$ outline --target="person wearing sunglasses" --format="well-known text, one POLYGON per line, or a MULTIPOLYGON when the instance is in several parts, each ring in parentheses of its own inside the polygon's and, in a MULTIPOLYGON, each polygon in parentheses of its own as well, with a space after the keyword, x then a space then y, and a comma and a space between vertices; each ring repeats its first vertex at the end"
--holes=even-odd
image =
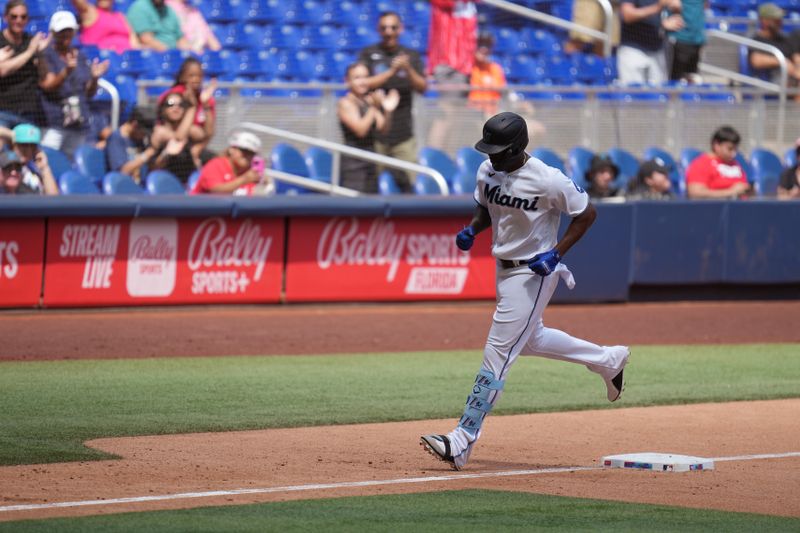
POLYGON ((150 161, 149 168, 167 170, 185 183, 193 172, 199 168, 199 162, 193 155, 191 148, 190 130, 192 126, 197 106, 196 97, 192 91, 188 91, 182 94, 172 93, 159 104, 157 114, 158 124, 154 127, 151 143, 156 152, 155 157, 150 161))
MULTIPOLYGON (((417 143, 413 133, 414 129, 412 114, 413 92, 422 93, 428 88, 424 73, 424 66, 419 54, 414 50, 403 46, 398 42, 404 28, 397 12, 387 11, 380 13, 378 21, 378 30, 382 40, 378 43, 365 48, 360 52, 357 62, 365 64, 369 68, 370 76, 366 79, 369 90, 383 89, 385 91, 397 90, 401 99, 395 110, 392 122, 385 132, 379 132, 376 136, 375 149, 378 153, 413 163, 417 163, 417 143)), ((412 192, 414 175, 401 170, 390 169, 397 185, 404 192, 412 192)))
POLYGON ((0 110, 10 116, 4 117, 7 123, 31 122, 40 125, 44 125, 44 117, 38 94, 38 56, 47 46, 50 40, 49 36, 43 33, 30 34, 25 31, 28 23, 28 10, 24 0, 10 0, 5 6, 3 15, 5 26, 0 34, 0 110))

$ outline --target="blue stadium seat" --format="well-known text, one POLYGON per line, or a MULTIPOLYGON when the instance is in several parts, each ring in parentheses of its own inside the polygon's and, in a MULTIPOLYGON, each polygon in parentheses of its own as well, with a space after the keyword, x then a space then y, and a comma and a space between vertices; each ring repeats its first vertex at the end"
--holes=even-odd
POLYGON ((456 154, 456 163, 459 169, 459 173, 473 176, 473 181, 481 164, 487 160, 487 156, 470 146, 465 146, 460 148, 459 148, 456 154))
POLYGON ((561 172, 566 174, 566 168, 563 159, 550 149, 542 147, 538 147, 532 151, 532 155, 546 164, 552 167, 559 169, 561 172))
POLYGON ((201 170, 197 170, 190 174, 185 187, 187 192, 191 191, 194 187, 199 179, 201 174, 201 170))
POLYGON ((606 84, 610 81, 607 77, 607 64, 603 59, 593 54, 587 54, 578 53, 573 54, 572 61, 576 71, 575 76, 576 80, 588 85, 602 85, 606 84))
POLYGON ((72 164, 68 157, 61 151, 45 146, 40 146, 40 149, 47 155, 48 163, 54 176, 57 180, 65 173, 72 170, 72 164))
POLYGON ((287 25, 283 25, 272 29, 272 46, 282 49, 289 50, 294 50, 300 48, 303 35, 303 30, 300 26, 287 25))
POLYGON ((335 26, 325 24, 320 26, 314 25, 310 25, 305 28, 303 40, 306 42, 305 48, 309 50, 323 51, 334 50, 338 49, 338 42, 341 37, 341 29, 335 26))
POLYGON ((108 171, 105 153, 101 150, 89 144, 82 144, 76 148, 74 155, 75 169, 82 174, 91 178, 94 182, 99 184, 108 171))
POLYGON ((205 77, 219 77, 227 73, 234 71, 234 57, 230 51, 223 50, 219 51, 208 51, 200 56, 200 60, 205 77))
POLYGON ((585 174, 589 167, 591 160, 594 155, 592 151, 580 146, 575 146, 568 152, 568 171, 567 175, 572 178, 573 181, 585 188, 587 185, 585 177, 585 174))
POLYGON ((441 194, 441 190, 436 182, 432 177, 422 174, 417 174, 414 185, 414 192, 418 195, 436 195, 441 194))
POLYGON ((167 170, 154 170, 148 173, 145 179, 146 189, 148 193, 152 195, 169 194, 185 194, 185 190, 184 186, 178 178, 168 171, 167 170))
POLYGON ((688 147, 681 150, 680 157, 680 170, 682 178, 685 184, 686 178, 686 172, 691 162, 703 153, 703 151, 692 147, 688 147))
POLYGON ((227 25, 219 27, 219 31, 214 32, 220 43, 224 49, 236 51, 249 49, 253 47, 252 31, 251 33, 246 26, 239 23, 232 23, 227 25))
POLYGON ((397 185, 392 174, 388 170, 384 170, 378 177, 379 194, 384 195, 388 195, 401 194, 401 190, 397 185))
POLYGON ((160 65, 158 64, 156 55, 150 50, 146 49, 134 49, 123 52, 120 56, 119 63, 117 69, 118 73, 127 75, 133 77, 153 77, 160 69, 160 65))
POLYGON ((304 157, 305 162, 309 172, 309 176, 313 179, 324 182, 331 183, 333 155, 328 151, 320 147, 312 146, 306 150, 304 157))
POLYGON ((355 27, 345 28, 339 41, 339 47, 344 50, 354 51, 355 52, 359 51, 363 48, 376 43, 379 39, 373 30, 363 26, 357 26, 355 27))
POLYGON ((277 65, 275 57, 267 51, 245 50, 236 54, 234 61, 236 76, 242 76, 248 78, 254 78, 263 81, 270 79, 277 74, 277 65))
POLYGON ((791 147, 785 151, 784 156, 784 165, 787 167, 793 167, 797 162, 797 148, 791 147))
POLYGON ((250 0, 244 4, 244 21, 257 24, 273 24, 282 20, 284 11, 281 0, 250 0))
POLYGON ((744 170, 746 175, 749 182, 753 183, 754 179, 754 172, 753 168, 748 160, 747 156, 746 156, 741 150, 737 151, 736 159, 744 170))
POLYGON ((78 194, 99 194, 100 190, 94 181, 90 178, 74 170, 68 170, 59 176, 58 181, 60 192, 67 195, 78 194))
POLYGON ((554 55, 547 58, 544 62, 544 68, 545 78, 549 79, 553 84, 560 85, 570 85, 576 81, 577 73, 576 67, 567 59, 560 55, 554 55))
POLYGON ((106 195, 127 194, 145 194, 145 191, 129 176, 120 172, 113 171, 107 173, 102 180, 102 190, 106 195))
MULTIPOLYGON (((270 168, 298 176, 309 178, 310 174, 302 155, 297 149, 290 145, 285 143, 278 143, 272 149, 270 156, 270 168)), ((280 194, 295 194, 308 192, 304 188, 286 184, 282 181, 276 180, 276 191, 280 194)))
POLYGON ((524 42, 520 38, 519 33, 514 28, 504 27, 496 28, 495 35, 495 40, 494 51, 499 54, 513 54, 527 51, 524 49, 520 51, 520 42, 524 42))
POLYGON ((635 178, 639 168, 639 160, 632 154, 622 148, 616 147, 611 149, 607 152, 610 158, 619 168, 619 174, 614 184, 619 187, 625 187, 631 178, 635 178))
POLYGON ((314 24, 319 22, 318 17, 324 11, 321 3, 315 0, 302 0, 297 2, 289 3, 284 13, 283 24, 295 24, 299 25, 314 24))
POLYGON ((161 77, 174 78, 180 67, 187 58, 192 56, 191 52, 177 49, 173 49, 162 52, 156 59, 155 63, 161 77))
POLYGON ((669 169, 669 178, 672 184, 672 189, 675 194, 682 197, 685 196, 685 181, 682 177, 679 166, 671 154, 657 147, 649 147, 644 151, 643 160, 657 159, 662 161, 664 165, 669 169))
POLYGON ((418 160, 420 164, 434 169, 441 173, 446 181, 451 184, 458 171, 456 164, 444 151, 431 147, 424 147, 419 151, 418 160))
POLYGON ((537 29, 531 30, 523 31, 521 38, 527 41, 527 52, 538 56, 547 57, 554 53, 558 53, 562 50, 558 41, 554 35, 545 30, 537 29))
POLYGON ((748 178, 754 183, 756 192, 760 196, 772 196, 776 195, 781 173, 783 172, 783 167, 780 159, 777 155, 770 151, 762 148, 756 148, 751 152, 750 159, 750 163, 754 174, 748 178))
POLYGON ((362 4, 349 0, 342 1, 333 3, 332 16, 331 22, 343 28, 362 26, 369 22, 367 14, 363 12, 362 4))
POLYGON ((240 23, 246 16, 248 8, 244 3, 239 0, 204 0, 201 2, 196 2, 194 5, 199 8, 208 23, 240 23))
POLYGON ((544 68, 541 62, 531 55, 523 54, 510 55, 510 62, 508 66, 504 65, 504 70, 509 83, 528 84, 536 84, 542 81, 544 77, 544 68))

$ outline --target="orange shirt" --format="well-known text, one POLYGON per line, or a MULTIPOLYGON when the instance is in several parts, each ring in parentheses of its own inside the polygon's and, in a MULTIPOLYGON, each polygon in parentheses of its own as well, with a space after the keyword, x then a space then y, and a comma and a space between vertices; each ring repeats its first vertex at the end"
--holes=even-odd
MULTIPOLYGON (((505 76, 502 66, 494 62, 481 65, 475 64, 472 70, 470 80, 470 85, 480 87, 505 87, 507 82, 505 76)), ((492 113, 497 109, 497 104, 503 95, 498 90, 480 89, 474 89, 469 92, 469 97, 470 106, 478 109, 482 109, 487 112, 492 113)))

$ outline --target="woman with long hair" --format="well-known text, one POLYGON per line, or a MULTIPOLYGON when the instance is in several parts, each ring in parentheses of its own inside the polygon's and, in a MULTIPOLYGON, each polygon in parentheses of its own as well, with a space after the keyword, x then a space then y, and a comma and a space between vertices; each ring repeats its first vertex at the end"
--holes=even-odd
POLYGON ((163 169, 169 171, 185 183, 189 177, 199 166, 199 162, 193 155, 191 149, 190 130, 193 124, 193 119, 197 106, 197 102, 192 91, 185 94, 173 93, 162 100, 158 107, 158 117, 159 123, 155 126, 151 139, 151 143, 157 153, 150 162, 149 169, 163 169))

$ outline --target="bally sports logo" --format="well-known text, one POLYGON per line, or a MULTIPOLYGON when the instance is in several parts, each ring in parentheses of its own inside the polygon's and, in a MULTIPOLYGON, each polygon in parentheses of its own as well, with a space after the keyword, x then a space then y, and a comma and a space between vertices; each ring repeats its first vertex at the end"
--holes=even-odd
POLYGON ((126 286, 129 295, 133 297, 165 297, 171 295, 175 287, 177 264, 178 227, 175 219, 143 219, 130 222, 126 286))
POLYGON ((245 219, 234 233, 228 229, 228 224, 223 218, 215 217, 203 221, 195 230, 190 243, 188 254, 188 265, 192 272, 192 293, 197 294, 228 294, 245 293, 250 283, 261 280, 272 242, 272 237, 262 235, 260 226, 249 219, 245 219), (254 267, 251 278, 246 270, 254 267))
POLYGON ((392 283, 396 278, 402 261, 412 267, 405 287, 405 294, 461 294, 467 278, 470 256, 458 250, 451 233, 398 233, 394 222, 383 219, 374 219, 364 228, 357 218, 332 218, 323 229, 317 246, 317 265, 324 270, 336 266, 362 266, 387 268, 386 281, 392 283))
POLYGON ((9 279, 14 279, 19 271, 19 263, 18 256, 20 251, 18 242, 14 241, 0 241, 0 281, 4 278, 9 279))

